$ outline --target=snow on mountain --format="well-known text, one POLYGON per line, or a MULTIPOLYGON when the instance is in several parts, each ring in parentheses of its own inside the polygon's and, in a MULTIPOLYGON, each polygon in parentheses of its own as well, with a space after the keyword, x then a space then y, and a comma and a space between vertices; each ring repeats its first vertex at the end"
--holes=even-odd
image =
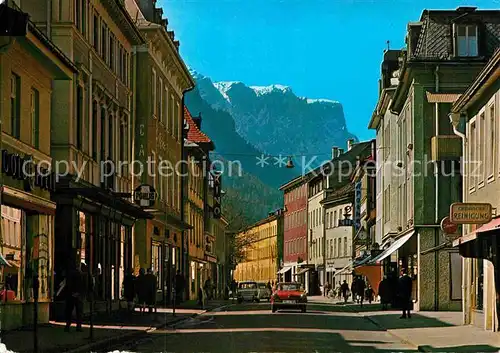
POLYGON ((248 87, 251 88, 258 96, 261 95, 269 94, 273 92, 277 92, 286 93, 292 92, 291 88, 287 86, 276 84, 272 84, 274 85, 264 86, 252 86, 248 87))

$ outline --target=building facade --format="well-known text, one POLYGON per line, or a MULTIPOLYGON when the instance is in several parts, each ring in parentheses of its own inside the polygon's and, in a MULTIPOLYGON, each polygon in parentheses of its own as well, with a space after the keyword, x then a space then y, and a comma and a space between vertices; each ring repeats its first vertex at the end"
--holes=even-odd
MULTIPOLYGON (((490 203, 495 210, 500 207, 498 181, 500 173, 500 163, 498 151, 498 145, 500 133, 500 49, 497 49, 495 54, 471 85, 452 107, 452 121, 456 134, 462 138, 464 148, 463 203, 490 203)), ((500 265, 499 256, 500 244, 497 226, 500 221, 497 215, 492 221, 486 224, 471 224, 462 226, 463 236, 453 242, 463 257, 463 302, 464 324, 474 324, 487 330, 498 331, 500 311, 500 265)))
POLYGON ((0 139, 1 159, 1 208, 0 253, 2 257, 0 268, 0 281, 2 289, 6 288, 12 295, 2 299, 2 330, 9 330, 33 324, 33 279, 37 274, 39 281, 39 296, 38 319, 40 323, 49 323, 49 306, 54 296, 54 265, 55 243, 54 232, 55 226, 56 204, 51 199, 51 193, 55 188, 56 179, 54 173, 43 177, 44 170, 50 171, 52 163, 51 152, 51 124, 53 108, 53 94, 52 87, 55 80, 70 82, 77 71, 73 63, 30 21, 26 37, 1 37, 0 44, 0 110, 2 131, 0 139))
POLYGON ((228 237, 226 233, 229 224, 227 219, 223 215, 218 219, 216 220, 214 225, 215 243, 215 253, 217 257, 217 275, 216 279, 217 287, 217 298, 228 298, 229 292, 227 291, 231 281, 231 266, 229 256, 229 250, 228 237))
POLYGON ((283 255, 283 263, 280 263, 279 276, 281 281, 287 281, 298 280, 306 285, 306 290, 308 290, 308 282, 305 278, 306 274, 294 276, 301 271, 300 266, 307 264, 308 259, 307 240, 307 207, 308 191, 306 179, 301 175, 280 187, 284 194, 284 232, 283 255))
POLYGON ((201 117, 193 118, 187 108, 184 109, 184 117, 188 131, 184 143, 184 147, 185 159, 187 163, 187 180, 185 187, 184 209, 186 222, 193 228, 186 232, 186 241, 188 242, 189 256, 189 275, 188 279, 189 287, 189 299, 197 299, 198 291, 209 277, 208 263, 205 256, 207 243, 206 241, 205 228, 208 224, 206 216, 206 212, 208 192, 209 187, 208 182, 208 176, 210 173, 210 168, 208 154, 214 147, 213 143, 208 136, 201 131, 201 117))
POLYGON ((399 69, 392 74, 398 81, 388 109, 397 115, 397 127, 394 132, 397 137, 392 139, 388 154, 395 154, 397 181, 390 186, 397 188, 397 234, 383 241, 382 252, 375 261, 395 269, 394 276, 402 268, 406 268, 414 281, 414 306, 416 310, 460 310, 462 302, 461 279, 462 271, 457 250, 453 248, 440 228, 440 221, 448 215, 450 204, 461 200, 460 158, 462 153, 460 138, 453 134, 448 115, 452 104, 469 85, 491 55, 498 40, 498 11, 478 11, 474 8, 462 7, 455 10, 424 10, 419 21, 408 25, 407 47, 399 59, 399 69))
POLYGON ((321 202, 325 199, 326 195, 327 179, 321 172, 316 176, 307 175, 311 177, 308 183, 308 203, 307 207, 308 211, 308 252, 309 256, 307 264, 314 265, 314 269, 310 269, 317 274, 318 280, 317 286, 307 289, 309 294, 315 294, 323 291, 326 283, 326 271, 324 262, 325 256, 325 235, 324 214, 321 202))
MULTIPOLYGON (((132 99, 133 78, 131 74, 131 61, 133 46, 144 44, 144 39, 132 21, 124 6, 114 1, 105 0, 99 1, 78 0, 62 2, 21 1, 21 8, 30 14, 32 20, 72 62, 79 70, 70 80, 55 80, 52 86, 51 155, 54 162, 65 167, 57 183, 52 198, 57 204, 55 228, 55 287, 59 286, 67 269, 86 262, 90 273, 95 279, 94 297, 96 310, 108 310, 118 307, 125 269, 134 267, 133 240, 133 226, 136 220, 151 217, 148 213, 117 193, 131 194, 134 186, 130 165, 132 158, 134 117, 132 99)), ((62 313, 63 303, 58 302, 53 311, 55 317, 62 313)))
POLYGON ((277 276, 279 268, 278 259, 278 250, 279 236, 278 232, 280 228, 279 224, 282 217, 281 212, 270 216, 252 225, 238 233, 235 237, 243 237, 247 238, 246 245, 244 251, 243 261, 237 264, 234 274, 234 279, 239 282, 243 281, 274 282, 278 280, 277 276))
POLYGON ((171 300, 172 281, 177 270, 184 272, 183 265, 183 231, 187 228, 181 213, 182 196, 180 167, 182 155, 184 117, 182 103, 183 94, 188 89, 194 87, 194 83, 178 52, 179 43, 175 41, 173 32, 167 30, 167 20, 162 18, 162 10, 154 7, 154 1, 143 1, 127 0, 125 4, 128 12, 144 38, 145 43, 134 47, 132 72, 136 80, 135 84, 136 92, 133 97, 133 104, 136 113, 135 126, 135 160, 144 167, 143 173, 138 177, 137 184, 151 185, 156 190, 158 197, 152 211, 155 219, 138 221, 135 228, 135 255, 140 267, 152 269, 157 278, 157 300, 167 303, 171 300))
POLYGON ((328 194, 322 204, 325 215, 325 234, 326 244, 325 246, 327 283, 336 288, 345 280, 350 286, 352 282, 352 272, 350 269, 352 262, 352 240, 353 236, 352 227, 352 201, 354 197, 354 186, 351 182, 328 194))

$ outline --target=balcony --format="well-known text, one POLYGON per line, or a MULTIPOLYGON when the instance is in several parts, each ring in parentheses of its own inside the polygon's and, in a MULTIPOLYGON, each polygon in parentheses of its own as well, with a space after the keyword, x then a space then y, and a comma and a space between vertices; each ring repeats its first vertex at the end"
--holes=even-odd
POLYGON ((459 160, 462 154, 462 142, 460 137, 455 135, 440 135, 431 137, 431 161, 455 160, 459 160))

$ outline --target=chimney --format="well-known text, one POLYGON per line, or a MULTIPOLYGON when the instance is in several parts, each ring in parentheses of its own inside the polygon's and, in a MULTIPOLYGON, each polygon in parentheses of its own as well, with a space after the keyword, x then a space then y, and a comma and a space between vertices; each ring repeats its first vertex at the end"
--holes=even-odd
POLYGON ((371 142, 371 154, 373 159, 376 160, 376 141, 374 138, 371 142))
POLYGON ((344 149, 340 148, 339 149, 338 156, 342 155, 344 153, 344 149))
POLYGON ((347 149, 349 152, 352 148, 354 144, 355 140, 351 138, 351 140, 350 138, 347 142, 347 149))
POLYGON ((201 123, 202 117, 200 112, 199 115, 196 117, 192 117, 193 120, 197 127, 197 128, 201 130, 201 123))
POLYGON ((332 159, 334 159, 338 157, 338 147, 332 147, 332 159))
POLYGON ((155 7, 156 1, 152 0, 136 0, 137 4, 138 4, 141 11, 146 19, 147 20, 151 22, 155 22, 155 16, 156 12, 155 11, 155 7))

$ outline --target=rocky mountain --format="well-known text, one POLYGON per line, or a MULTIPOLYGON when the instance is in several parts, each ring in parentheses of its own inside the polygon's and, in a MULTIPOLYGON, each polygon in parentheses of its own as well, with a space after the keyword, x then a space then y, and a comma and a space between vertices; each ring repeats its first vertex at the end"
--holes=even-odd
POLYGON ((214 82, 206 76, 193 72, 197 87, 186 95, 186 105, 193 116, 202 115, 201 129, 215 142, 216 149, 211 160, 218 160, 224 170, 222 187, 227 193, 223 201, 224 211, 232 222, 242 225, 254 222, 264 217, 271 211, 283 205, 282 192, 278 190, 279 186, 305 171, 300 167, 316 157, 314 162, 308 164, 313 167, 330 158, 332 146, 345 147, 347 139, 355 137, 347 131, 341 103, 327 100, 315 100, 297 97, 289 87, 278 85, 266 87, 250 87, 240 82, 214 82), (285 163, 288 156, 292 156, 296 165, 293 169, 286 168, 285 163), (258 162, 263 155, 268 157, 263 164, 258 162))

